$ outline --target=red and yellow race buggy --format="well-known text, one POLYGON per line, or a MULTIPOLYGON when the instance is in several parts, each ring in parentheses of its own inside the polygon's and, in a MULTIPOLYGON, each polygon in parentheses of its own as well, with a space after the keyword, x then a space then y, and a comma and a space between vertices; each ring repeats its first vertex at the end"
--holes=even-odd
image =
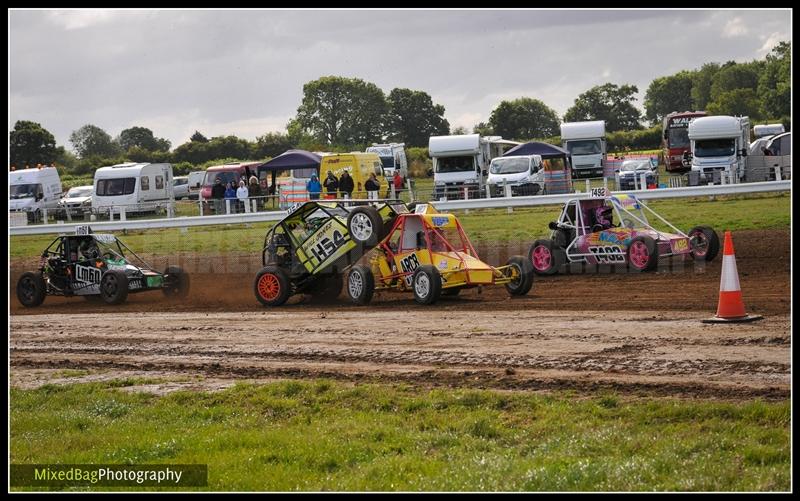
POLYGON ((375 290, 385 290, 412 291, 416 302, 420 304, 432 304, 442 295, 455 296, 463 289, 487 285, 504 285, 511 295, 527 295, 533 284, 534 272, 530 261, 521 256, 512 256, 504 267, 494 267, 481 261, 455 215, 438 213, 432 206, 425 204, 416 206, 414 213, 399 214, 389 233, 365 258, 368 264, 359 264, 351 267, 347 274, 346 285, 348 295, 355 304, 369 304, 375 290))

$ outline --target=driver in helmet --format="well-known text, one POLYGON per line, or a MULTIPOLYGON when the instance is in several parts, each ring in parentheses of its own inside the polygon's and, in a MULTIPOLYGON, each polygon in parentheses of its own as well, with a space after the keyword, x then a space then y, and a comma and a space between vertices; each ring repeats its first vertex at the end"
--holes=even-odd
POLYGON ((602 231, 613 227, 613 211, 611 207, 604 205, 595 209, 595 227, 600 227, 595 231, 602 231))
POLYGON ((100 257, 100 252, 93 238, 85 238, 81 243, 79 247, 80 255, 85 259, 89 260, 96 259, 100 257))

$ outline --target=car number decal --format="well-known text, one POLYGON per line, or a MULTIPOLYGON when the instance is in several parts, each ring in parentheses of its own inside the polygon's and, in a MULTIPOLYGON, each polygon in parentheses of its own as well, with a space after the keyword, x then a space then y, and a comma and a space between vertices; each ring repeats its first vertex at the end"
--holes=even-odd
POLYGON ((616 263, 625 263, 625 256, 620 246, 589 246, 588 249, 594 256, 598 263, 607 263, 611 264, 616 263))
POLYGON ((75 269, 75 280, 79 282, 88 283, 99 283, 101 279, 102 272, 95 268, 79 265, 76 264, 75 269))
POLYGON ((684 238, 679 239, 671 241, 672 252, 677 253, 687 251, 689 248, 689 244, 688 239, 684 238))
POLYGON ((408 276, 405 277, 406 284, 410 287, 412 281, 412 277, 413 271, 417 269, 420 265, 419 261, 416 254, 412 254, 400 260, 401 269, 403 273, 408 273, 408 276))
POLYGON ((345 241, 344 237, 339 230, 334 230, 331 238, 327 236, 323 236, 310 250, 313 255, 317 258, 320 264, 333 254, 345 241))

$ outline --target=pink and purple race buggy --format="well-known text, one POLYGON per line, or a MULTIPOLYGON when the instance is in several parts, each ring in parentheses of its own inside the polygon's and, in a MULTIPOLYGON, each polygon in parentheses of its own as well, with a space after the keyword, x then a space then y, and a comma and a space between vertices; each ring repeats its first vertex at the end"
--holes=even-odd
POLYGON ((594 198, 573 199, 566 202, 558 221, 549 223, 552 238, 537 240, 530 248, 529 255, 536 273, 540 275, 549 275, 557 273, 561 265, 574 262, 584 262, 590 264, 627 264, 636 271, 648 271, 656 269, 660 257, 686 256, 711 262, 718 254, 720 246, 719 237, 713 229, 707 226, 697 226, 685 234, 632 195, 619 194, 611 196, 606 195, 594 198), (650 224, 646 212, 669 228, 671 232, 659 231, 650 224))

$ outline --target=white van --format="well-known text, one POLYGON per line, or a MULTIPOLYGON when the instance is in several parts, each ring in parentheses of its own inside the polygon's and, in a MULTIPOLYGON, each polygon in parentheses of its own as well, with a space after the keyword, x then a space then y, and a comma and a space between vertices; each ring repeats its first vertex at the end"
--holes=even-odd
POLYGON ((560 127, 562 144, 563 148, 570 152, 574 177, 586 176, 602 177, 607 160, 606 154, 605 121, 589 121, 585 122, 562 123, 560 127))
POLYGON ((746 159, 748 154, 750 129, 748 117, 718 116, 708 116, 694 119, 689 125, 688 133, 691 144, 691 171, 699 175, 699 180, 701 184, 722 182, 721 175, 727 176, 726 181, 739 182, 745 174, 746 159))
POLYGON ((188 178, 188 185, 189 199, 193 200, 197 200, 203 185, 206 172, 204 171, 194 171, 189 173, 188 178))
POLYGON ((503 155, 508 148, 518 145, 518 142, 506 140, 499 136, 487 136, 483 137, 478 134, 464 135, 434 136, 429 137, 429 154, 432 159, 434 175, 434 199, 454 198, 459 199, 463 198, 465 189, 469 198, 478 198, 484 196, 484 188, 488 174, 488 167, 492 159, 503 155))
POLYGON ((26 212, 29 221, 40 221, 44 210, 53 210, 57 208, 62 195, 62 188, 59 175, 55 167, 43 167, 9 171, 9 212, 26 212))
POLYGON ((372 152, 378 154, 383 165, 383 169, 387 178, 392 178, 398 168, 403 179, 407 179, 408 175, 408 167, 406 155, 404 147, 404 143, 390 143, 386 144, 375 144, 366 148, 366 152, 372 152))
POLYGON ((544 179, 542 167, 542 159, 540 155, 524 155, 522 156, 498 157, 491 160, 487 182, 491 186, 492 196, 505 196, 505 186, 510 186, 512 196, 526 196, 539 194, 544 186, 544 179))
POLYGON ((126 214, 146 212, 154 212, 165 209, 174 200, 173 187, 173 173, 171 164, 127 163, 97 169, 94 178, 94 192, 92 198, 92 210, 96 213, 120 213, 124 207, 126 214))

